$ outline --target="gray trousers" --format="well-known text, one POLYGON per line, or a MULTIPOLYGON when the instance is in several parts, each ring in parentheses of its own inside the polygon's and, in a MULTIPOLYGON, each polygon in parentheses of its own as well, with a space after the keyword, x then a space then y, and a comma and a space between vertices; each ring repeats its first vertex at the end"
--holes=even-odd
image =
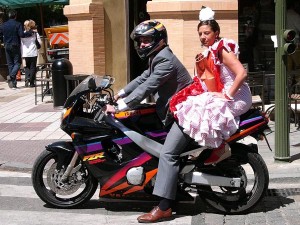
POLYGON ((167 136, 164 144, 160 153, 160 155, 158 167, 158 171, 154 188, 153 194, 168 199, 175 200, 177 189, 177 184, 179 168, 179 156, 191 140, 191 139, 187 134, 183 133, 182 128, 175 122, 174 122, 167 136))

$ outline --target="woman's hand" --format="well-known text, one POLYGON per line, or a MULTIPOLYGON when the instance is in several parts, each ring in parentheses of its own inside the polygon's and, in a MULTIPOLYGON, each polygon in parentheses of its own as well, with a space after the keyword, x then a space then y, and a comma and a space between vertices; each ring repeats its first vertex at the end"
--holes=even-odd
POLYGON ((219 92, 210 92, 214 95, 213 96, 220 98, 225 98, 224 94, 219 92))
POLYGON ((218 92, 211 92, 213 95, 214 96, 218 98, 227 99, 225 100, 231 101, 234 99, 230 99, 230 97, 225 94, 218 92))

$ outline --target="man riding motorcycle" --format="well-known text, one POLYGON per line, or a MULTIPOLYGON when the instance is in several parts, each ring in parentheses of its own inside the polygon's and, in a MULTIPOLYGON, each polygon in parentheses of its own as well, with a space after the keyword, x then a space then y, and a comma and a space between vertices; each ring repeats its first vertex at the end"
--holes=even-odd
MULTIPOLYGON (((156 104, 156 109, 159 117, 166 126, 170 125, 170 121, 173 121, 168 113, 169 103, 171 97, 180 90, 192 82, 191 76, 183 65, 173 53, 168 45, 167 31, 163 24, 154 20, 141 22, 132 32, 131 37, 136 43, 136 50, 140 58, 149 60, 148 69, 122 89, 118 93, 115 97, 117 101, 118 106, 106 105, 106 113, 114 113, 118 111, 122 111, 135 106, 153 93, 156 104)), ((159 179, 155 186, 154 194, 163 197, 158 207, 155 207, 151 214, 153 216, 139 217, 138 222, 153 222, 165 217, 170 217, 172 214, 171 205, 172 201, 167 200, 175 198, 176 189, 166 196, 161 192, 164 187, 159 187, 159 179)), ((189 137, 183 133, 176 123, 174 123, 168 135, 172 140, 165 143, 164 148, 173 149, 180 153, 188 143, 189 137)), ((161 154, 159 165, 164 165, 167 160, 165 154, 161 154), (163 163, 160 161, 166 161, 163 163)), ((177 182, 177 175, 178 171, 177 169, 172 177, 172 182, 177 182)), ((159 168, 158 171, 163 174, 165 170, 164 168, 159 168)), ((166 179, 165 177, 160 179, 166 179)))

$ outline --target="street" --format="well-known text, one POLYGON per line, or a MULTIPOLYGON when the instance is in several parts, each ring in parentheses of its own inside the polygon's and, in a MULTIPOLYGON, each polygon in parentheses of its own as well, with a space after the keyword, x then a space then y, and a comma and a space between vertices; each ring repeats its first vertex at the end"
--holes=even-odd
MULTIPOLYGON (((30 174, 34 161, 43 150, 44 146, 56 141, 63 141, 71 139, 59 128, 60 122, 60 110, 54 108, 49 95, 43 102, 39 101, 37 105, 34 104, 34 89, 22 88, 15 90, 9 89, 6 82, 0 82, 1 97, 0 108, 0 219, 0 225, 55 225, 110 224, 115 225, 138 224, 137 217, 143 213, 151 210, 155 203, 135 202, 102 202, 98 200, 98 191, 86 205, 76 209, 52 209, 39 199, 32 187, 30 174)), ((291 162, 278 162, 274 160, 275 138, 274 133, 275 129, 274 122, 270 122, 270 127, 273 132, 268 135, 268 139, 273 152, 270 151, 265 140, 258 143, 259 151, 267 165, 270 177, 270 186, 267 194, 251 213, 240 215, 220 215, 208 208, 200 199, 196 198, 195 203, 178 203, 174 212, 173 220, 157 223, 161 225, 173 224, 180 225, 263 225, 293 225, 300 224, 300 147, 299 133, 294 124, 291 124, 290 137, 290 148, 291 162)))
MULTIPOLYGON (((55 209, 47 207, 36 195, 32 186, 29 172, 20 172, 0 170, 0 220, 2 225, 45 225, 66 224, 64 225, 88 224, 92 225, 107 224, 117 225, 122 224, 138 224, 136 219, 138 215, 151 209, 154 204, 136 203, 131 202, 121 203, 108 203, 100 202, 97 197, 99 193, 96 192, 93 198, 85 205, 80 208, 74 209, 55 209)), ((267 195, 251 213, 243 215, 219 215, 208 208, 198 199, 193 204, 182 203, 178 204, 173 220, 157 223, 161 225, 174 224, 183 225, 187 224, 198 225, 230 225, 252 225, 257 224, 280 225, 284 224, 289 225, 294 225, 299 224, 300 214, 300 196, 299 179, 290 178, 274 180, 270 185, 267 195)))
MULTIPOLYGON (((75 209, 55 209, 47 207, 44 202, 41 201, 35 193, 31 183, 30 173, 26 172, 15 172, 0 170, 0 220, 2 225, 42 225, 40 224, 46 225, 63 224, 67 225, 86 224, 94 225, 105 224, 138 224, 136 218, 142 213, 152 209, 151 205, 132 203, 131 204, 125 203, 102 203, 97 200, 98 192, 96 192, 92 200, 81 208, 75 209)), ((191 224, 192 217, 187 215, 175 216, 176 219, 171 221, 160 223, 161 224, 191 224)))

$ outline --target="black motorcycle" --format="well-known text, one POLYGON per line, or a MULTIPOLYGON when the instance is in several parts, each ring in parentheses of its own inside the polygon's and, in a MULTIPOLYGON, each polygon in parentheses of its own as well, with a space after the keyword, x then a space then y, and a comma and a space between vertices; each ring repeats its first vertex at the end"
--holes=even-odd
MULTIPOLYGON (((47 146, 34 163, 32 174, 33 186, 37 194, 43 201, 51 206, 59 208, 70 208, 78 206, 90 200, 100 183, 100 192, 99 197, 104 200, 124 201, 122 200, 151 201, 158 199, 152 193, 157 171, 159 153, 168 132, 156 114, 155 105, 151 104, 142 104, 134 109, 112 115, 104 113, 102 109, 106 104, 116 104, 113 100, 114 93, 110 86, 114 83, 113 77, 91 75, 78 85, 65 102, 61 120, 61 129, 71 136, 72 141, 62 141, 53 143, 47 146)), ((190 144, 180 156, 180 170, 178 180, 178 191, 177 200, 192 199, 191 191, 197 194, 210 206, 221 213, 232 214, 245 213, 254 207, 263 197, 268 187, 269 177, 267 166, 258 152, 257 141, 265 137, 264 131, 268 129, 268 118, 257 109, 251 109, 241 117, 240 127, 237 132, 225 141, 231 146, 231 157, 212 165, 204 165, 204 161, 208 158, 212 150, 194 143, 190 144)))

